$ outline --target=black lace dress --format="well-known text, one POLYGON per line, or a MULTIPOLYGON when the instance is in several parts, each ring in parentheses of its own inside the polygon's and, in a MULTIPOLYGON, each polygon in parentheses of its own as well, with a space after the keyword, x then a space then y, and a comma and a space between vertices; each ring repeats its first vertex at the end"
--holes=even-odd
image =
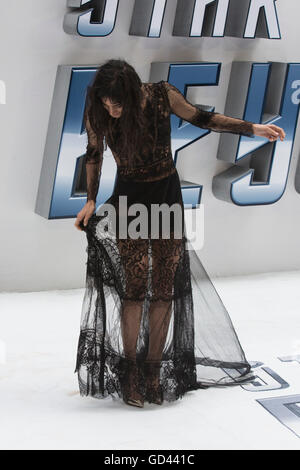
MULTIPOLYGON (((117 164, 117 175, 113 193, 106 203, 112 203, 118 212, 119 196, 127 196, 127 207, 135 203, 144 203, 149 209, 152 203, 180 204, 183 216, 183 230, 180 238, 131 238, 120 238, 118 234, 108 228, 103 229, 103 214, 94 213, 85 229, 87 238, 87 260, 86 287, 83 301, 76 367, 81 395, 87 395, 97 398, 110 397, 120 399, 136 392, 149 402, 155 402, 158 395, 164 400, 170 402, 182 397, 188 391, 211 386, 226 386, 252 381, 251 367, 246 358, 227 311, 195 251, 187 248, 187 239, 185 234, 183 205, 179 177, 172 158, 171 144, 170 114, 173 113, 196 126, 219 132, 228 132, 253 137, 253 123, 217 113, 204 111, 188 102, 178 89, 167 82, 161 81, 157 83, 143 83, 146 101, 145 112, 149 124, 148 129, 154 138, 154 145, 151 152, 145 151, 140 162, 131 168, 113 151, 113 141, 109 145, 117 164)), ((87 116, 85 120, 88 139, 86 154, 87 194, 88 199, 96 200, 103 156, 103 136, 98 136, 93 132, 87 116)), ((171 218, 171 235, 175 233, 171 218)))

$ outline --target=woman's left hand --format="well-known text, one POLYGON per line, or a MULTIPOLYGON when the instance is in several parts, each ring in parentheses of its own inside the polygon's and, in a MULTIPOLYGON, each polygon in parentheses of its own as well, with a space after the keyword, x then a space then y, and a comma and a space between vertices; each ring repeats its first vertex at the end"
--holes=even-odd
POLYGON ((260 124, 253 124, 254 130, 254 135, 255 135, 268 138, 270 142, 272 142, 276 141, 279 137, 281 141, 283 141, 285 137, 285 131, 281 128, 273 124, 266 125, 260 124))

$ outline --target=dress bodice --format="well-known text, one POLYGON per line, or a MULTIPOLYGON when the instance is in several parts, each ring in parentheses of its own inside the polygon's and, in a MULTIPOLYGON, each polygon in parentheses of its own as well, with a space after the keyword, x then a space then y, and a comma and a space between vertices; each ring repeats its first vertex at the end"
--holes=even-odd
POLYGON ((126 158, 120 158, 111 145, 110 146, 113 155, 116 161, 120 177, 125 180, 140 181, 154 181, 166 177, 175 171, 171 148, 170 110, 168 106, 167 97, 162 88, 161 82, 157 83, 143 83, 143 90, 145 99, 144 112, 146 118, 147 126, 146 134, 152 137, 153 144, 150 148, 146 145, 142 146, 139 152, 139 160, 137 160, 133 168, 130 167, 126 158))
MULTIPOLYGON (((121 159, 114 148, 113 142, 107 142, 111 150, 117 165, 119 175, 123 180, 142 181, 155 181, 166 177, 176 171, 171 149, 171 136, 170 117, 172 113, 198 127, 208 129, 217 132, 227 132, 254 137, 253 123, 248 121, 231 117, 215 112, 206 111, 190 103, 176 87, 163 80, 156 83, 143 83, 144 101, 144 111, 147 124, 147 131, 152 137, 153 145, 149 151, 149 146, 142 147, 140 151, 140 157, 134 166, 128 164, 125 151, 121 159)), ((85 122, 88 139, 85 158, 87 179, 87 200, 96 200, 101 172, 104 153, 103 136, 99 137, 92 129, 87 116, 85 122)))

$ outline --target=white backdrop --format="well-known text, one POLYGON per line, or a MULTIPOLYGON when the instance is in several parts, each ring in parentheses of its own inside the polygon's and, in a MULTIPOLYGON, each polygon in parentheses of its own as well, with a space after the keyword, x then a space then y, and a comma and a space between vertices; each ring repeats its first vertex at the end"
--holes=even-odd
MULTIPOLYGON (((111 35, 103 38, 85 38, 66 34, 62 28, 67 0, 16 0, 0 4, 0 79, 6 83, 6 104, 0 104, 1 134, 1 187, 2 211, 0 291, 33 291, 84 287, 85 282, 86 242, 85 233, 74 229, 74 219, 47 220, 34 213, 35 205, 54 84, 58 64, 86 65, 101 63, 110 58, 123 58, 133 65, 143 81, 149 81, 150 64, 156 61, 213 61, 222 63, 219 87, 207 87, 195 90, 187 96, 191 101, 214 105, 216 111, 223 113, 232 61, 237 60, 299 62, 299 0, 277 0, 277 6, 282 40, 223 38, 194 38, 172 37, 172 30, 176 4, 175 0, 168 1, 161 38, 144 38, 128 35, 134 0, 121 0, 115 28, 111 35)), ((204 206, 204 246, 198 253, 209 274, 213 277, 300 269, 300 221, 299 216, 300 196, 294 188, 294 180, 299 151, 299 131, 297 131, 286 191, 280 200, 273 205, 241 207, 216 199, 211 190, 212 177, 229 166, 216 158, 219 134, 213 133, 180 152, 178 169, 181 177, 203 185, 202 202, 204 206)))

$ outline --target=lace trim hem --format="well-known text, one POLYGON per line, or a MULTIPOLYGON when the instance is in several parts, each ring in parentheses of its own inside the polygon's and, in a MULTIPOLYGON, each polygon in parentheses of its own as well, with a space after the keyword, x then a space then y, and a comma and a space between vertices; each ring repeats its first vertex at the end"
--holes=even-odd
POLYGON ((178 352, 170 357, 164 357, 159 361, 153 361, 139 358, 135 360, 114 352, 108 347, 104 345, 100 335, 93 330, 81 330, 78 346, 77 362, 74 373, 78 373, 80 396, 91 396, 95 398, 104 398, 110 395, 116 398, 124 397, 124 390, 128 381, 128 375, 134 371, 133 389, 142 394, 147 401, 152 402, 154 392, 148 379, 151 371, 155 369, 163 399, 169 402, 180 399, 189 391, 216 386, 229 386, 249 382, 256 377, 248 375, 251 370, 249 363, 223 362, 209 358, 195 358, 193 351, 178 352), (197 381, 196 364, 232 369, 245 369, 245 371, 239 371, 240 376, 232 379, 230 383, 223 382, 211 383, 197 381))

